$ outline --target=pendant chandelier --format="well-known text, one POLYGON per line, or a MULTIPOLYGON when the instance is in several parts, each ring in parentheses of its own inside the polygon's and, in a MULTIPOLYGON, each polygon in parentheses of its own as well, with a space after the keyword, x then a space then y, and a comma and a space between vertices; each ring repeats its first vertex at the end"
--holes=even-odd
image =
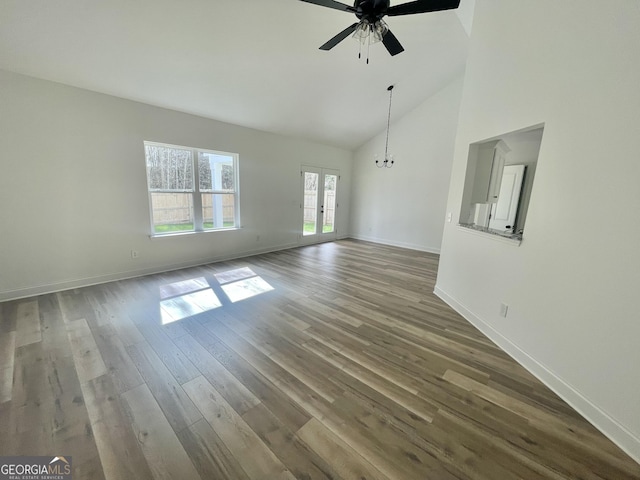
POLYGON ((379 162, 377 153, 375 156, 375 163, 378 168, 393 168, 394 162, 393 155, 389 154, 388 149, 389 139, 390 121, 391 109, 393 84, 386 89, 389 91, 389 105, 387 122, 386 139, 385 147, 384 160, 379 162))

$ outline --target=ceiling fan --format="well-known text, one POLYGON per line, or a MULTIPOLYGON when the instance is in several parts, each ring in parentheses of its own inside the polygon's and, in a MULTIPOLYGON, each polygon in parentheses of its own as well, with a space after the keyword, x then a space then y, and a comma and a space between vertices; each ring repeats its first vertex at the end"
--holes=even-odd
POLYGON ((351 25, 321 46, 320 50, 330 50, 350 35, 360 39, 363 43, 368 40, 369 44, 381 41, 392 56, 401 53, 404 49, 398 40, 382 19, 385 16, 395 16, 425 13, 458 8, 460 0, 418 0, 398 5, 390 6, 390 0, 355 0, 354 5, 350 6, 333 0, 300 0, 306 2, 355 14, 359 21, 351 25))

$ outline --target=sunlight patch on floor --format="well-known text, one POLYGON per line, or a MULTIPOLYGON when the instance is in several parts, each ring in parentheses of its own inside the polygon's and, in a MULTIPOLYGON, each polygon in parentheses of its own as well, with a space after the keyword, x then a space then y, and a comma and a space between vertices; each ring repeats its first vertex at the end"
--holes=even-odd
POLYGON ((223 303, 213 289, 219 287, 230 302, 235 303, 275 289, 249 267, 244 267, 214 274, 217 283, 213 286, 204 276, 159 286, 161 322, 164 325, 188 318, 223 306, 223 303))

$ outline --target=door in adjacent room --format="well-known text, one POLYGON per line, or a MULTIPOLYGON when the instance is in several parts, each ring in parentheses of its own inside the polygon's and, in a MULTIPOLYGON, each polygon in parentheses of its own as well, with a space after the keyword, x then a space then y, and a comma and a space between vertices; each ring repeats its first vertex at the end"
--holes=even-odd
POLYGON ((504 167, 498 200, 492 207, 489 228, 500 230, 511 230, 515 233, 517 218, 520 197, 526 168, 525 165, 510 165, 504 167))

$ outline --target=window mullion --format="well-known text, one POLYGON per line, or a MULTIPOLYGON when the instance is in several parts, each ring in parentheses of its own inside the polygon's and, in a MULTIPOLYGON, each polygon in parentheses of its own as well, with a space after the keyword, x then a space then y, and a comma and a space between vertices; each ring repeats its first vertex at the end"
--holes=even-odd
POLYGON ((195 231, 203 231, 204 229, 203 211, 202 202, 202 196, 200 192, 199 166, 198 157, 199 153, 197 150, 193 150, 192 160, 193 164, 194 185, 193 192, 194 220, 194 227, 195 231))

